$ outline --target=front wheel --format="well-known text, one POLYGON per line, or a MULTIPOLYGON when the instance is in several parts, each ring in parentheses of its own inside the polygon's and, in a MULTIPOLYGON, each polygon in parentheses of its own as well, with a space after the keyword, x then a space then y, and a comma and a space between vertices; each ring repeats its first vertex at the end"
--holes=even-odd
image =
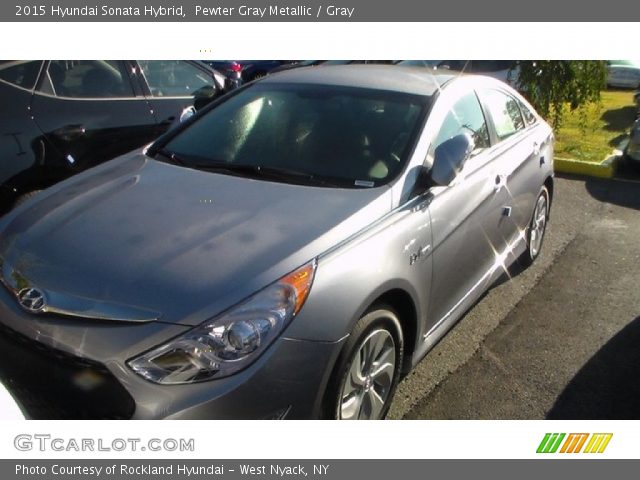
POLYGON ((377 307, 372 309, 358 321, 345 346, 334 373, 334 379, 328 391, 328 416, 335 419, 366 420, 383 419, 388 411, 399 380, 403 356, 403 343, 402 332, 397 315, 392 309, 385 307, 377 307))
POLYGON ((547 188, 543 186, 536 201, 531 221, 527 230, 527 249, 524 253, 522 258, 524 265, 531 265, 539 255, 541 250, 548 221, 549 213, 549 194, 547 188))

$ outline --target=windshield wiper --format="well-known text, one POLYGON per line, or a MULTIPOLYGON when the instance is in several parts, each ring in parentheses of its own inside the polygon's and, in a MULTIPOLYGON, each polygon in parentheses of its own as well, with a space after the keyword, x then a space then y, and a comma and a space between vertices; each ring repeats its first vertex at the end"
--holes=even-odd
POLYGON ((170 163, 181 166, 187 166, 187 161, 179 155, 174 152, 162 148, 155 151, 154 159, 159 155, 163 157, 168 163, 170 163))
POLYGON ((250 176, 280 180, 292 180, 297 183, 314 184, 326 186, 340 186, 337 181, 336 183, 313 174, 292 169, 271 166, 238 164, 223 162, 217 162, 213 163, 206 163, 193 165, 192 168, 213 172, 226 172, 238 174, 245 174, 250 176))

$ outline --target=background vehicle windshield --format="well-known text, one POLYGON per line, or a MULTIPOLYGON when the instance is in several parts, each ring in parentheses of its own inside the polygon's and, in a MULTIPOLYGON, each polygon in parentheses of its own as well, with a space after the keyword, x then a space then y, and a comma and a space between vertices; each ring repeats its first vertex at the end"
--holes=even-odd
POLYGON ((332 86, 278 84, 262 83, 249 88, 225 101, 181 132, 164 146, 164 151, 175 154, 186 166, 205 168, 209 165, 252 166, 301 173, 318 178, 332 179, 345 186, 372 186, 387 183, 402 170, 428 101, 428 97, 383 91, 332 86))

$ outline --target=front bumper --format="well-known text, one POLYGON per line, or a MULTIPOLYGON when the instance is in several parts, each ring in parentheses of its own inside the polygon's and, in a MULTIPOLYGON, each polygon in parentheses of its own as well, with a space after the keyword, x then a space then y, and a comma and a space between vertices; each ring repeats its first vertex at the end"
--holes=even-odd
POLYGON ((333 342, 304 341, 281 337, 259 358, 245 370, 226 378, 189 385, 158 385, 141 378, 125 365, 134 349, 139 353, 154 344, 163 342, 181 331, 183 327, 156 323, 134 324, 87 321, 51 316, 34 316, 22 311, 3 288, 0 294, 0 382, 5 384, 30 418, 53 419, 163 419, 236 419, 317 418, 321 415, 322 399, 330 373, 344 340, 333 342))

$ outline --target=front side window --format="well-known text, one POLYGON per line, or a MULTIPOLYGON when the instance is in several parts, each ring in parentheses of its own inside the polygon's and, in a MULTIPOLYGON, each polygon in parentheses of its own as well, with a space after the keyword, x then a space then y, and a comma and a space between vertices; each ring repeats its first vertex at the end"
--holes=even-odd
POLYGON ((209 170, 216 168, 224 173, 234 171, 249 175, 265 175, 270 171, 282 172, 282 178, 306 175, 310 179, 328 179, 342 186, 370 187, 388 182, 400 172, 406 162, 428 101, 428 97, 347 87, 293 84, 285 85, 263 82, 245 90, 227 100, 181 132, 164 146, 165 153, 170 152, 187 166, 209 170))
POLYGON ((192 97, 201 89, 207 89, 215 88, 214 82, 211 76, 196 66, 184 61, 174 60, 147 60, 138 62, 148 85, 150 92, 153 97, 192 97))
POLYGON ((495 127, 496 133, 499 139, 503 140, 524 129, 525 125, 518 103, 514 98, 498 90, 488 90, 484 92, 484 98, 495 127))
POLYGON ((476 94, 472 92, 466 95, 456 102, 447 114, 437 135, 432 145, 432 152, 441 144, 447 140, 461 134, 469 134, 474 142, 474 150, 473 155, 490 146, 489 134, 485 118, 478 100, 476 94))
POLYGON ((70 60, 54 60, 49 63, 46 77, 39 89, 43 92, 61 97, 89 99, 96 98, 120 98, 133 97, 134 95, 124 62, 120 61, 90 60, 82 60, 78 61, 70 60))

